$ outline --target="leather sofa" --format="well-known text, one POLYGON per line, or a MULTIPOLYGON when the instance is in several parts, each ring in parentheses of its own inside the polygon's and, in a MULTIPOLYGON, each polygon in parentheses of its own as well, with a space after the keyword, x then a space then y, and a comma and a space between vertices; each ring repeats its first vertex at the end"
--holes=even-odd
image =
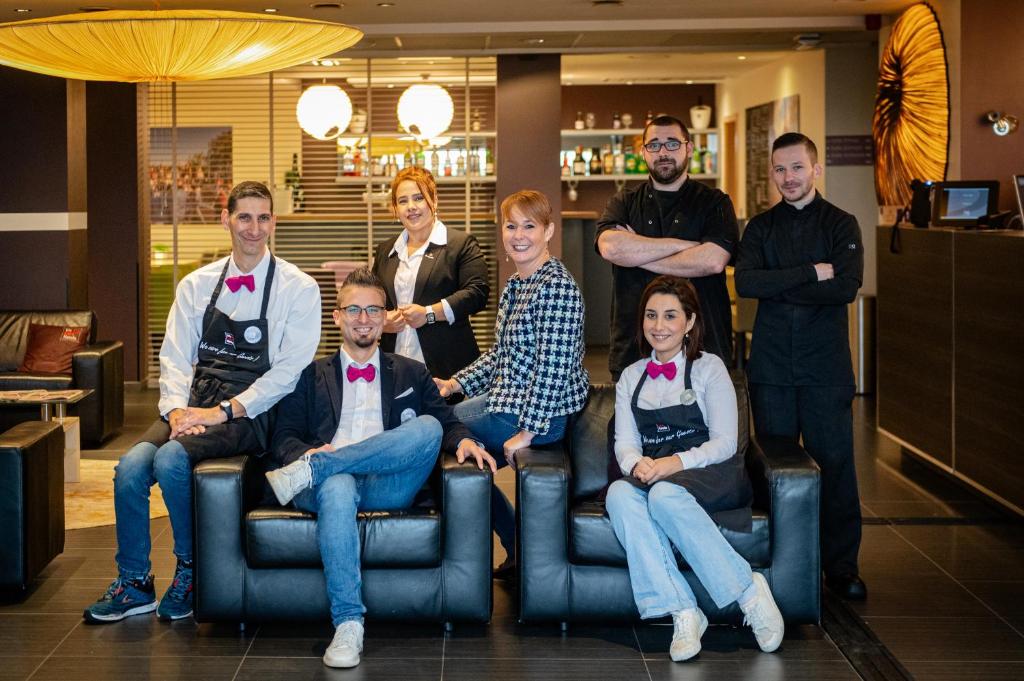
MULTIPOLYGON (((610 450, 610 419, 614 416, 615 385, 592 386, 586 408, 576 417, 563 447, 524 450, 518 454, 517 506, 520 621, 571 621, 640 619, 633 600, 625 553, 615 536, 600 495, 608 483, 609 463, 616 465, 610 450)), ((740 417, 738 443, 745 456, 754 492, 752 533, 746 534, 720 528, 725 538, 756 570, 764 574, 786 621, 794 623, 818 623, 820 616, 819 497, 819 468, 796 442, 781 438, 750 439, 748 396, 742 375, 734 374, 740 417)), ((719 610, 677 552, 675 557, 710 622, 739 624, 743 617, 735 603, 719 610)))
POLYGON ((18 424, 0 435, 0 524, 4 529, 4 541, 0 543, 0 589, 7 591, 24 590, 52 559, 64 550, 65 526, 63 491, 64 473, 64 436, 60 424, 55 422, 28 421, 18 424))
MULTIPOLYGON (((316 515, 291 508, 281 508, 268 493, 261 459, 243 456, 202 462, 194 469, 195 566, 195 617, 199 622, 245 622, 329 619, 329 605, 316 534, 316 515)), ((449 628, 454 621, 488 622, 492 606, 491 578, 492 552, 490 510, 491 473, 469 463, 459 464, 453 455, 443 454, 431 481, 437 506, 359 513, 363 598, 370 618, 437 621, 449 628)))
MULTIPOLYGON (((97 341, 97 324, 93 311, 0 311, 0 390, 50 389, 54 390, 93 389, 93 393, 68 409, 69 415, 80 417, 81 439, 84 444, 97 445, 121 429, 124 419, 124 388, 123 345, 120 341, 97 341), (26 352, 30 324, 57 326, 89 327, 89 339, 86 345, 72 356, 72 375, 17 372, 26 352)), ((39 419, 39 406, 3 405, 0 409, 0 430, 22 421, 39 419)))

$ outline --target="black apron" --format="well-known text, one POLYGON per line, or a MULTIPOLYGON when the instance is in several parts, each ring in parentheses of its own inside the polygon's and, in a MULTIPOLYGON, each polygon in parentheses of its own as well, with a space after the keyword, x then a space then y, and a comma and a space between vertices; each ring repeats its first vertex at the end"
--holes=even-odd
MULTIPOLYGON (((741 532, 751 532, 751 509, 752 491, 742 454, 738 452, 727 460, 701 468, 685 469, 662 480, 684 487, 719 525, 741 532)), ((631 403, 632 414, 641 437, 644 456, 657 459, 673 455, 704 444, 710 439, 709 430, 697 402, 654 409, 642 409, 637 406, 640 392, 649 375, 644 371, 633 392, 631 403)), ((692 390, 691 377, 692 361, 685 361, 684 390, 692 390)), ((624 479, 634 485, 645 490, 651 487, 628 474, 624 479)))
MULTIPOLYGON (((230 260, 225 265, 204 313, 198 356, 193 375, 188 403, 190 407, 210 408, 239 395, 270 369, 267 312, 275 269, 275 258, 271 255, 265 280, 260 315, 256 320, 233 320, 215 307, 223 286, 230 260)), ((271 410, 252 418, 242 417, 223 424, 207 426, 203 434, 182 436, 177 439, 185 448, 193 465, 201 460, 244 454, 263 455, 269 446, 271 410)), ((170 428, 166 421, 160 420, 147 431, 142 440, 160 446, 169 440, 170 428)))

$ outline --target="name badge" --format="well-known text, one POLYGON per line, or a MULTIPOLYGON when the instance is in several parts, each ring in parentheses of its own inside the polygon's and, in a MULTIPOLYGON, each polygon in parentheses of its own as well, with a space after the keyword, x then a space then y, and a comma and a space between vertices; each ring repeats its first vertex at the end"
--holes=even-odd
POLYGON ((687 389, 682 392, 681 397, 681 404, 687 406, 694 404, 696 401, 696 394, 694 390, 690 389, 687 389))
POLYGON ((244 334, 245 340, 250 343, 258 343, 262 338, 262 331, 256 326, 250 326, 245 329, 244 334))

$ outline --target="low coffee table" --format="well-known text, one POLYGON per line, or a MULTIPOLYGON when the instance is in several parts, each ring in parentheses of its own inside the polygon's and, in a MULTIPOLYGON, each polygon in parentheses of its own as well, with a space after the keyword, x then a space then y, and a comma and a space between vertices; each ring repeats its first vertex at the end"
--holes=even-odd
POLYGON ((64 477, 65 482, 80 482, 80 418, 67 416, 67 406, 79 402, 93 393, 93 389, 57 390, 27 390, 0 391, 0 404, 19 405, 39 405, 41 421, 57 420, 62 424, 65 436, 64 477))

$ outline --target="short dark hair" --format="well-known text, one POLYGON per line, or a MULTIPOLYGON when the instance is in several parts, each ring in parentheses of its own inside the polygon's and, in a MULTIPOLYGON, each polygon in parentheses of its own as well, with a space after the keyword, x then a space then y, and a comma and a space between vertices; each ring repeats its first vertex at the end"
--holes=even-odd
POLYGON ((670 115, 664 114, 660 114, 647 123, 644 127, 642 135, 642 142, 646 144, 647 140, 646 135, 649 128, 653 126, 665 127, 668 126, 678 126, 682 131, 685 142, 691 142, 691 136, 685 124, 680 119, 670 115))
POLYGON ((693 361, 699 357, 703 348, 703 323, 698 295, 692 283, 686 278, 669 275, 660 275, 650 282, 643 292, 639 304, 637 318, 637 338, 642 354, 649 354, 652 349, 645 337, 643 330, 646 306, 652 296, 656 294, 666 294, 675 296, 679 300, 686 318, 695 317, 694 324, 688 335, 688 340, 684 340, 684 352, 688 361, 693 361))
POLYGON ((387 295, 383 282, 368 266, 363 266, 354 270, 348 274, 338 291, 336 299, 336 308, 341 310, 341 298, 346 288, 353 287, 361 287, 374 288, 379 290, 386 301, 387 295))
POLYGON ((814 142, 804 134, 796 132, 786 132, 775 139, 772 145, 772 153, 779 149, 803 144, 813 164, 818 162, 818 151, 814 142))
POLYGON ((243 181, 232 188, 229 194, 226 208, 229 214, 234 214, 238 201, 244 198, 252 198, 265 199, 270 202, 271 212, 273 212, 273 198, 271 193, 267 186, 261 182, 251 181, 243 181))

